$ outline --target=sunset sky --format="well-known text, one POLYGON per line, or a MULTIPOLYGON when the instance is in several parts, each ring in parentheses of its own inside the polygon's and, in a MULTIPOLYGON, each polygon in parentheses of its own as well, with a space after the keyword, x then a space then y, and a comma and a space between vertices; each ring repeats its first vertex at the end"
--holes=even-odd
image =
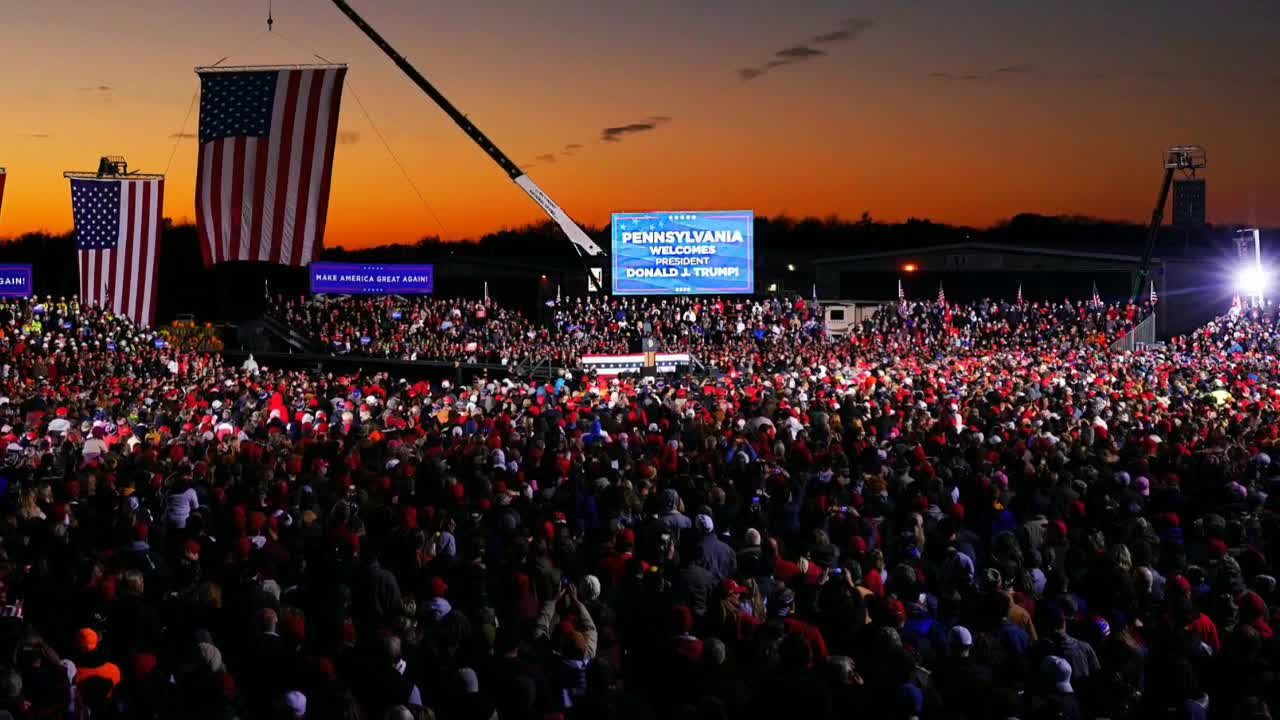
MULTIPOLYGON (((1140 220, 1151 214, 1166 145, 1196 143, 1208 150, 1208 207, 1211 221, 1280 225, 1280 54, 1274 43, 1280 12, 1276 0, 1019 2, 990 0, 899 2, 688 0, 352 0, 353 5, 581 224, 604 225, 612 211, 733 208, 765 214, 919 217, 984 226, 1022 211, 1140 220), (605 128, 639 127, 605 142, 605 128)), ((180 222, 193 217, 196 146, 197 115, 182 123, 198 84, 193 68, 230 56, 223 65, 317 62, 312 53, 350 65, 336 154, 327 244, 354 247, 438 235, 456 239, 543 219, 537 207, 327 0, 275 0, 276 33, 265 34, 266 0, 44 0, 0 2, 0 164, 10 172, 0 220, 0 237, 72 226, 65 169, 93 169, 100 154, 124 154, 132 168, 161 173, 169 162, 165 214, 180 222), (376 124, 432 208, 425 209, 379 139, 376 124)))

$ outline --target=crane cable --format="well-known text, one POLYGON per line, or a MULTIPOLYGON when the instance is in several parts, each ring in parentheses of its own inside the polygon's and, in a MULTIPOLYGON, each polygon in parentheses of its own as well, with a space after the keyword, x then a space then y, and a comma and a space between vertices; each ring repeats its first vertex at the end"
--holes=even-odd
MULTIPOLYGON (((186 130, 187 125, 198 101, 200 92, 198 88, 193 94, 183 121, 178 131, 173 134, 174 142, 164 173, 167 175, 182 140, 187 139, 186 130)), ((267 33, 259 33, 245 42, 231 54, 223 57, 209 67, 217 67, 232 57, 238 55, 262 38, 267 33)), ((271 4, 272 0, 268 0, 269 5, 268 16, 268 32, 270 32, 273 21, 271 14, 271 4)))
POLYGON ((427 211, 439 226, 446 236, 449 234, 447 229, 409 174, 407 170, 390 145, 366 108, 354 86, 348 77, 346 84, 368 122, 394 163, 399 169, 408 184, 427 211))
MULTIPOLYGON (((440 228, 444 235, 448 236, 449 232, 447 228, 410 175, 406 167, 399 158, 365 106, 349 75, 345 79, 345 85, 350 91, 366 120, 411 189, 417 197, 425 210, 440 228)), ((307 52, 317 59, 328 64, 335 64, 331 60, 293 40, 284 34, 277 35, 297 49, 307 52)))
MULTIPOLYGON (((446 236, 450 233, 447 228, 410 175, 406 167, 401 161, 363 103, 349 76, 345 82, 366 120, 390 157, 424 208, 446 236)), ((333 64, 330 60, 293 40, 282 33, 277 35, 273 31, 273 0, 268 0, 267 31, 259 34, 248 41, 234 53, 222 58, 211 66, 215 67, 241 52, 270 32, 297 49, 312 55, 323 62, 333 64)), ((181 128, 175 135, 175 143, 168 162, 171 165, 178 146, 184 136, 187 123, 196 104, 199 94, 198 89, 192 100, 181 128)))
POLYGON ((179 129, 173 136, 175 140, 171 153, 165 167, 164 174, 167 175, 174 159, 179 145, 184 138, 187 137, 185 131, 191 115, 196 105, 199 95, 199 89, 192 96, 186 115, 179 129))

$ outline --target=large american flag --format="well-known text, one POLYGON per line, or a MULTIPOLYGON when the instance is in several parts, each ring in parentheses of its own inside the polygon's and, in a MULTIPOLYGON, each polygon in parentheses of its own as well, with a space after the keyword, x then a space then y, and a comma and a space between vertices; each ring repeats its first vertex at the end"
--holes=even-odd
POLYGON ((106 178, 71 178, 72 200, 82 303, 102 306, 145 327, 154 325, 159 269, 158 265, 164 182, 162 177, 150 176, 143 179, 106 178))
POLYGON ((308 265, 322 250, 332 172, 332 167, 345 65, 273 69, 197 69, 201 81, 200 142, 196 196, 197 220, 205 265, 237 260, 260 261, 299 266, 308 265))

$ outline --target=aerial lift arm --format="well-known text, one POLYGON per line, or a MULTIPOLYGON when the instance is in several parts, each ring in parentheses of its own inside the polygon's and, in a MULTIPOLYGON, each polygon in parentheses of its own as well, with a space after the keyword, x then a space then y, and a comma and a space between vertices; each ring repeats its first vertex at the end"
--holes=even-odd
POLYGON ((601 256, 606 253, 503 152, 373 28, 344 0, 332 0, 335 5, 363 32, 495 162, 518 185, 561 227, 580 255, 601 256))
POLYGON ((1131 302, 1136 302, 1142 289, 1149 280, 1153 253, 1159 230, 1163 220, 1164 212, 1175 168, 1167 165, 1157 203, 1153 212, 1147 231, 1143 253, 1131 296, 1131 302))
POLYGON ((1192 145, 1171 147, 1165 153, 1165 171, 1159 196, 1148 227, 1142 256, 1131 295, 1131 302, 1136 302, 1142 289, 1150 279, 1152 257, 1163 217, 1168 195, 1175 172, 1180 171, 1194 178, 1197 170, 1206 167, 1206 155, 1203 147, 1192 145))

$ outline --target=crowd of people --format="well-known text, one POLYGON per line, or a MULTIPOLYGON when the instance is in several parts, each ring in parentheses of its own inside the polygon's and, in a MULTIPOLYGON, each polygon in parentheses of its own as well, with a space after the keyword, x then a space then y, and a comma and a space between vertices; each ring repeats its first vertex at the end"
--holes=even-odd
POLYGON ((271 314, 335 354, 514 365, 534 359, 555 367, 575 367, 584 355, 614 355, 638 352, 642 338, 654 338, 664 352, 693 353, 705 366, 726 372, 749 372, 802 364, 834 367, 854 361, 873 347, 890 354, 931 349, 948 352, 1007 350, 1053 345, 1065 347, 1107 347, 1151 313, 1152 305, 1081 302, 1010 303, 989 300, 967 304, 912 302, 887 304, 848 335, 834 335, 827 330, 822 305, 806 298, 682 297, 659 298, 594 296, 553 301, 544 324, 486 300, 354 296, 315 298, 278 296, 272 301, 271 314))
POLYGON ((1146 309, 1067 304, 906 304, 884 310, 846 338, 828 337, 810 304, 772 300, 574 301, 556 309, 547 330, 477 301, 358 300, 338 307, 281 301, 292 326, 392 355, 447 356, 462 342, 502 356, 505 338, 563 357, 629 343, 637 331, 707 353, 723 371, 703 377, 480 376, 463 383, 227 364, 218 355, 180 349, 97 308, 52 299, 0 302, 0 499, 0 717, 417 719, 772 718, 1266 718, 1277 697, 1280 524, 1280 383, 1274 311, 1237 311, 1170 345, 1117 353, 1107 349, 1146 309))
POLYGON ((1236 303, 1230 312, 1211 321, 1188 336, 1175 338, 1174 342, 1177 347, 1195 353, 1239 354, 1248 353, 1280 355, 1280 314, 1275 306, 1260 307, 1245 307, 1236 303))
POLYGON ((878 312, 853 338, 858 344, 891 343, 898 348, 931 347, 939 351, 951 353, 969 351, 985 352, 1033 349, 1108 348, 1154 311, 1154 304, 1149 301, 1137 303, 1073 302, 1068 299, 1060 303, 1048 302, 1023 303, 989 300, 959 305, 942 302, 903 302, 878 312))
POLYGON ((533 356, 540 343, 546 343, 548 332, 537 328, 517 311, 504 308, 487 300, 446 299, 429 296, 396 297, 388 296, 301 297, 277 295, 272 297, 268 311, 270 315, 319 345, 324 351, 337 355, 358 355, 406 360, 442 360, 471 363, 494 363, 512 366, 533 356))

